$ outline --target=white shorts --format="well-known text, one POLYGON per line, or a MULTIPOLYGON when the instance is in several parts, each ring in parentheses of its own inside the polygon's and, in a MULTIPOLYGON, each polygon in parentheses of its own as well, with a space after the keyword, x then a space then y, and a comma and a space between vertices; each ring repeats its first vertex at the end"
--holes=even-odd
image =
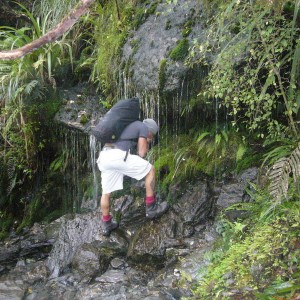
POLYGON ((125 162, 124 159, 126 155, 126 151, 121 150, 117 149, 108 149, 106 150, 102 150, 97 161, 98 167, 101 172, 101 176, 102 192, 104 194, 110 193, 114 191, 123 189, 123 179, 124 175, 128 176, 137 180, 140 180, 146 176, 150 172, 152 165, 146 160, 137 155, 134 155, 129 153, 125 162))

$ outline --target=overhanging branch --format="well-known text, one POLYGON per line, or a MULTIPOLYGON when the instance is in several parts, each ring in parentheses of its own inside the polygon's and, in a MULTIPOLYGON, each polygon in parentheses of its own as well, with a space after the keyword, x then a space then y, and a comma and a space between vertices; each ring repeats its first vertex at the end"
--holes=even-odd
POLYGON ((81 3, 66 17, 55 27, 44 35, 28 44, 20 48, 11 50, 4 51, 0 51, 0 60, 11 60, 20 58, 29 53, 32 52, 47 43, 50 43, 55 41, 71 28, 82 15, 85 14, 91 4, 95 3, 95 0, 81 0, 81 3))

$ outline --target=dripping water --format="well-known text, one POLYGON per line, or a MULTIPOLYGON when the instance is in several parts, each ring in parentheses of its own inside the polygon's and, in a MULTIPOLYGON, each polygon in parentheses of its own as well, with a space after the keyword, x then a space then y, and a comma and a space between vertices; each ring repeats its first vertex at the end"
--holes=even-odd
POLYGON ((99 190, 99 186, 98 181, 99 183, 98 174, 98 170, 96 160, 97 162, 97 154, 99 150, 100 152, 101 147, 94 136, 92 135, 90 135, 89 142, 90 140, 89 146, 90 144, 90 167, 92 172, 93 180, 93 190, 92 194, 93 208, 97 208, 99 190))
POLYGON ((63 158, 62 163, 61 173, 62 178, 59 197, 62 199, 63 210, 66 212, 70 212, 79 213, 80 211, 82 200, 85 192, 82 185, 84 177, 88 172, 88 163, 89 159, 88 155, 89 151, 88 137, 79 130, 63 126, 59 126, 58 129, 59 145, 61 154, 63 158))
MULTIPOLYGON (((218 108, 218 99, 219 98, 215 97, 215 136, 217 136, 219 130, 218 127, 219 126, 218 121, 218 113, 219 115, 218 108)), ((214 169, 214 185, 216 185, 217 175, 217 165, 216 161, 217 161, 215 158, 214 169)), ((217 155, 217 150, 216 152, 217 148, 216 150, 217 146, 216 141, 215 139, 215 155, 217 155)))

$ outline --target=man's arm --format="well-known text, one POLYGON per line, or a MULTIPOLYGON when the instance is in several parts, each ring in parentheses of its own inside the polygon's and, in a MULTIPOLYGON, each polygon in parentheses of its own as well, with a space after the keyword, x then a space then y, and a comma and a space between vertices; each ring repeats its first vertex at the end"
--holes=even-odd
POLYGON ((138 154, 139 156, 144 157, 147 153, 149 148, 148 147, 148 143, 146 138, 144 137, 139 137, 137 146, 138 154))

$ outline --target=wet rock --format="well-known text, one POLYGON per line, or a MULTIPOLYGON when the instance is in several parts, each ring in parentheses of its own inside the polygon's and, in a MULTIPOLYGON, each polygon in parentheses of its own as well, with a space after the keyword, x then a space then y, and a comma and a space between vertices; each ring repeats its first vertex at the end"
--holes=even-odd
POLYGON ((144 299, 142 295, 145 289, 148 279, 144 272, 142 272, 130 267, 126 267, 125 269, 119 270, 115 270, 111 269, 106 272, 100 276, 95 278, 95 283, 90 284, 89 286, 82 289, 78 292, 75 299, 105 299, 103 298, 112 299, 144 299))
POLYGON ((64 101, 64 105, 60 109, 55 116, 55 121, 59 122, 71 127, 81 130, 85 132, 89 132, 91 126, 94 126, 97 121, 107 110, 99 105, 99 95, 95 95, 93 92, 92 87, 84 84, 80 84, 67 90, 60 90, 60 95, 64 101), (86 91, 88 88, 88 94, 86 91))
POLYGON ((140 227, 131 240, 127 254, 128 258, 138 263, 146 264, 150 264, 154 267, 160 267, 164 260, 164 258, 166 247, 165 241, 166 241, 174 235, 170 236, 169 231, 171 222, 168 213, 167 213, 158 220, 149 221, 140 227))
POLYGON ((112 208, 113 214, 117 216, 118 219, 120 219, 120 226, 125 227, 130 230, 133 231, 141 225, 146 222, 145 213, 145 206, 144 199, 138 197, 134 198, 131 196, 126 195, 119 198, 114 201, 112 208))
POLYGON ((127 281, 128 283, 128 278, 125 273, 124 271, 116 270, 110 270, 108 271, 99 277, 95 278, 95 281, 98 282, 105 284, 110 283, 121 283, 126 284, 127 281))
POLYGON ((255 168, 250 168, 244 171, 237 177, 239 182, 243 184, 245 185, 243 186, 249 186, 247 185, 251 182, 256 183, 258 174, 258 168, 254 167, 255 168))
POLYGON ((127 265, 125 261, 126 260, 121 259, 116 257, 117 258, 113 258, 111 262, 110 263, 110 264, 113 270, 114 269, 120 269, 120 270, 124 269, 127 265))
POLYGON ((99 256, 99 252, 98 248, 97 248, 91 244, 84 244, 80 246, 79 246, 74 255, 71 263, 72 269, 74 272, 78 273, 82 277, 86 278, 86 277, 90 278, 96 275, 99 270, 101 273, 101 269, 105 268, 108 266, 100 266, 99 256))
POLYGON ((19 256, 20 251, 21 247, 19 239, 15 241, 9 242, 1 242, 0 247, 0 262, 4 264, 4 266, 7 262, 16 260, 19 256))
POLYGON ((88 244, 84 244, 79 247, 75 253, 71 264, 72 266, 72 270, 76 272, 86 279, 86 277, 91 278, 97 275, 104 273, 107 269, 111 261, 114 257, 126 255, 127 249, 122 247, 123 246, 115 242, 106 241, 102 242, 98 241, 93 242, 88 244))
POLYGON ((0 243, 0 261, 3 272, 7 271, 14 265, 19 261, 26 259, 33 258, 33 260, 47 257, 55 240, 51 237, 47 236, 46 232, 46 228, 51 227, 51 224, 47 225, 39 224, 36 223, 32 228, 24 231, 21 235, 17 236, 13 235, 13 238, 9 238, 0 243))
POLYGON ((44 234, 45 234, 47 240, 56 241, 58 237, 61 226, 68 220, 70 220, 74 217, 73 216, 72 214, 67 214, 55 220, 49 224, 45 226, 44 230, 44 234))
POLYGON ((36 262, 28 264, 23 260, 22 263, 18 263, 14 269, 4 276, 0 278, 0 299, 23 299, 25 295, 30 288, 30 285, 34 284, 38 282, 46 280, 48 274, 48 270, 46 267, 44 262, 36 262))
MULTIPOLYGON (((251 187, 250 183, 256 183, 258 174, 258 168, 251 168, 244 171, 241 175, 234 177, 227 183, 223 185, 220 191, 220 194, 217 200, 217 206, 219 210, 225 209, 232 205, 237 203, 246 202, 250 201, 250 198, 246 191, 247 189, 251 187)), ((227 212, 227 216, 231 219, 234 220, 239 217, 242 217, 245 212, 241 210, 234 210, 227 212)))
MULTIPOLYGON (((185 193, 180 199, 177 204, 173 206, 174 211, 179 215, 183 224, 187 224, 195 226, 200 224, 200 223, 205 221, 211 214, 213 205, 213 199, 212 192, 209 187, 208 183, 205 181, 201 181, 196 185, 192 187, 188 190, 185 193)), ((192 229, 188 227, 183 229, 188 232, 183 235, 189 235, 193 233, 187 233, 192 229)))
MULTIPOLYGON (((208 253, 219 236, 215 229, 216 225, 211 217, 214 212, 216 190, 212 193, 208 183, 204 181, 199 181, 195 184, 190 186, 188 191, 163 216, 156 220, 146 220, 144 213, 145 208, 142 197, 135 199, 126 195, 112 202, 112 211, 121 221, 120 228, 116 230, 108 237, 102 237, 101 232, 101 215, 99 211, 90 212, 66 217, 61 219, 53 225, 56 229, 49 236, 46 232, 51 232, 51 228, 36 225, 21 236, 14 236, 1 246, 13 249, 17 245, 15 264, 7 274, 0 276, 0 299, 5 299, 40 300, 56 299, 61 300, 72 299, 76 300, 105 299, 128 299, 133 300, 148 299, 171 300, 192 297, 191 292, 194 283, 205 275, 210 262, 208 253), (27 249, 34 249, 30 243, 40 243, 51 236, 57 238, 48 259, 41 257, 40 262, 36 256, 19 256, 21 246, 27 249), (60 225, 59 234, 55 233, 60 225)), ((239 184, 246 188, 249 178, 255 179, 254 173, 249 170, 238 177, 233 177, 224 182, 218 192, 223 193, 227 190, 227 198, 234 197, 236 191, 232 185, 239 184)), ((253 277, 259 279, 260 266, 252 266, 251 270, 253 277)), ((233 279, 227 274, 227 282, 231 283, 233 279)))
POLYGON ((1 279, 0 282, 0 299, 20 300, 23 299, 27 285, 22 281, 24 280, 17 279, 13 280, 1 279))
POLYGON ((51 299, 60 300, 74 299, 76 295, 78 288, 73 284, 72 280, 68 282, 68 276, 63 276, 65 277, 58 278, 54 280, 51 280, 45 283, 39 283, 34 286, 31 286, 26 293, 23 299, 30 300, 47 300, 51 299))
POLYGON ((56 242, 50 254, 47 262, 52 278, 57 277, 60 273, 71 261, 75 253, 79 246, 85 243, 89 243, 95 240, 99 239, 100 240, 104 238, 101 235, 101 216, 98 210, 95 212, 82 215, 75 215, 74 219, 70 220, 65 220, 60 229, 58 237, 56 242))

